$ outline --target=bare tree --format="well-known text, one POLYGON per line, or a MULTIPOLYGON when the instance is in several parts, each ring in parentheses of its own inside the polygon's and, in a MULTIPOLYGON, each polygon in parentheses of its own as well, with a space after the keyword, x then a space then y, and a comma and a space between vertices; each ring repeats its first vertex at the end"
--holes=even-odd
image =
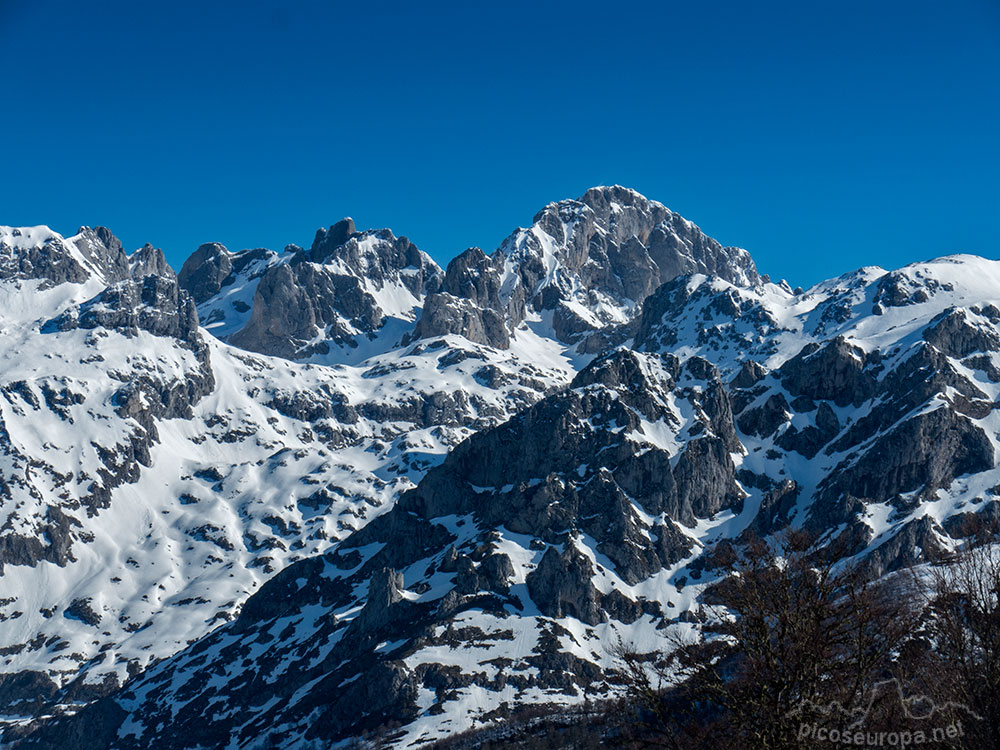
POLYGON ((970 747, 1000 747, 1000 590, 1000 546, 979 538, 979 544, 972 543, 946 564, 935 569, 931 576, 930 614, 927 627, 936 663, 932 674, 941 694, 966 706, 979 717, 970 724, 970 747))
POLYGON ((846 715, 869 701, 871 685, 892 676, 894 656, 915 630, 918 610, 915 598, 891 583, 871 579, 860 567, 848 565, 831 548, 817 550, 805 534, 790 532, 776 541, 753 540, 741 548, 722 549, 714 558, 725 574, 704 596, 711 602, 709 621, 698 636, 674 636, 671 650, 646 656, 619 647, 618 654, 625 691, 637 707, 643 726, 638 735, 652 744, 673 748, 712 747, 796 748, 804 746, 799 736, 800 728, 820 710, 834 703, 846 715))

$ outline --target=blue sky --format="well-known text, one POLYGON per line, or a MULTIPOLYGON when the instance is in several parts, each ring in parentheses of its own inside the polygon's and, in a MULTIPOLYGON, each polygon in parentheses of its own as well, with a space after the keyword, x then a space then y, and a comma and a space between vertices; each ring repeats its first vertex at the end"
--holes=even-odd
POLYGON ((69 234, 82 224, 111 226, 130 250, 147 241, 163 248, 176 267, 201 241, 220 241, 233 248, 310 243, 316 228, 351 214, 361 227, 392 227, 443 263, 471 244, 490 250, 549 201, 578 196, 591 185, 621 183, 661 201, 725 243, 747 247, 763 271, 803 286, 864 264, 892 267, 954 251, 1000 257, 1000 0, 817 2, 412 3, 248 2, 95 3, 0 0, 0 155, 0 224, 45 224, 69 234))

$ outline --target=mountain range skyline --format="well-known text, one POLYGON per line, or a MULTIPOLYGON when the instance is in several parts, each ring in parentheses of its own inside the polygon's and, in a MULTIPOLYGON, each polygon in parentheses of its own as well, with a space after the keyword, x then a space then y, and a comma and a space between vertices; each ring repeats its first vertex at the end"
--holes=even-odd
MULTIPOLYGON (((327 224, 319 224, 313 232, 299 241, 293 239, 278 246, 272 247, 252 243, 243 247, 232 247, 218 239, 203 238, 193 247, 171 252, 150 242, 144 242, 131 248, 129 253, 152 247, 162 252, 167 263, 178 271, 197 249, 205 245, 219 245, 234 253, 257 250, 284 252, 289 248, 307 246, 315 237, 342 222, 349 222, 353 225, 365 226, 369 231, 385 230, 396 233, 399 229, 390 225, 378 227, 357 222, 351 214, 343 213, 335 221, 327 224)), ((832 275, 814 279, 809 283, 801 283, 783 273, 780 262, 765 273, 776 281, 783 281, 794 287, 799 286, 807 289, 824 282, 835 276, 868 267, 882 268, 886 270, 950 255, 975 255, 986 258, 995 258, 1000 255, 1000 248, 989 247, 979 252, 973 250, 955 249, 922 255, 914 253, 898 265, 889 266, 873 263, 836 269, 832 275)), ((401 230, 397 235, 406 238, 436 261, 443 268, 454 257, 469 249, 479 249, 488 252, 503 245, 502 241, 492 246, 466 245, 460 250, 441 252, 428 251, 416 238, 401 230)), ((64 237, 69 237, 99 224, 82 224, 74 231, 64 231, 49 224, 37 224, 29 228, 53 231, 64 237)), ((630 186, 615 183, 603 185, 593 185, 588 190, 597 190, 618 188, 644 194, 630 186)), ((734 246, 750 252, 751 250, 736 242, 734 246)), ((531 223, 518 224, 517 229, 523 229, 531 223)), ((694 225, 704 228, 696 220, 694 225)), ((758 254, 751 252, 756 261, 758 254)), ((554 200, 548 206, 556 205, 554 200)), ((21 225, 26 229, 30 225, 21 225)))
POLYGON ((0 51, 10 115, 0 120, 0 140, 9 145, 0 195, 5 224, 49 224, 65 235, 83 224, 111 226, 128 247, 161 246, 175 268, 202 242, 217 241, 234 250, 310 243, 313 231, 349 214, 363 227, 392 227, 443 264, 471 245, 489 251, 553 197, 580 195, 593 184, 627 184, 695 221, 721 241, 751 250, 763 272, 804 287, 864 264, 892 268, 945 253, 968 252, 990 256, 1000 244, 995 215, 1000 152, 993 126, 1000 118, 995 80, 1000 64, 1000 11, 992 0, 962 0, 947 7, 924 0, 808 5, 781 0, 758 3, 585 3, 508 4, 502 12, 445 1, 426 8, 388 1, 372 7, 307 1, 284 8, 263 0, 147 6, 116 0, 91 8, 63 0, 0 2, 0 26, 7 41, 0 51))

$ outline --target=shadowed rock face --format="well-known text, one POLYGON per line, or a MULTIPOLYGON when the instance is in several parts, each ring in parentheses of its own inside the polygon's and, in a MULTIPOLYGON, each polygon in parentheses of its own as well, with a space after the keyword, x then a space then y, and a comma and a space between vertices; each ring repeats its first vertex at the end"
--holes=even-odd
POLYGON ((781 367, 780 375, 787 390, 793 395, 833 401, 837 406, 859 405, 872 395, 875 389, 875 380, 865 369, 866 355, 860 348, 851 346, 845 339, 839 337, 824 345, 809 345, 781 367))
POLYGON ((952 308, 940 314, 924 332, 924 339, 945 355, 958 359, 967 357, 975 353, 1000 351, 1000 338, 986 320, 978 324, 971 322, 969 313, 961 309, 952 308))
POLYGON ((934 490, 946 487, 958 476, 986 471, 995 465, 994 448, 983 429, 964 416, 950 409, 943 407, 910 418, 876 440, 859 459, 846 459, 825 484, 821 498, 850 494, 854 497, 883 500, 914 491, 921 491, 930 497, 934 490))
POLYGON ((186 341, 194 341, 197 337, 198 322, 197 313, 193 300, 179 288, 174 278, 149 274, 138 281, 130 279, 108 287, 97 296, 47 324, 45 330, 61 330, 107 328, 121 331, 133 337, 140 329, 158 336, 167 336, 186 341))
POLYGON ((178 274, 178 281, 181 287, 189 293, 198 305, 219 292, 230 277, 233 266, 230 252, 221 243, 207 243, 202 245, 186 260, 178 274))
MULTIPOLYGON (((420 711, 416 698, 425 690, 439 691, 443 702, 454 688, 496 688, 505 684, 567 692, 602 683, 600 668, 559 646, 559 619, 569 617, 594 626, 613 620, 626 623, 663 614, 661 603, 598 588, 593 579, 601 569, 636 584, 685 558, 696 547, 683 526, 742 500, 724 435, 735 435, 718 371, 702 359, 688 362, 620 350, 601 358, 582 371, 569 390, 549 397, 502 426, 476 434, 456 449, 392 510, 374 520, 323 560, 313 558, 286 569, 249 601, 239 619, 213 636, 242 651, 280 618, 292 618, 321 600, 325 612, 303 653, 319 647, 326 655, 314 665, 285 672, 280 703, 266 723, 291 720, 321 706, 325 721, 315 736, 334 741, 390 720, 410 722, 420 711), (411 656, 421 649, 502 643, 515 636, 467 625, 464 616, 481 610, 505 619, 529 613, 535 607, 544 617, 530 626, 540 645, 531 653, 517 655, 518 667, 502 666, 499 678, 479 675, 411 656), (688 445, 674 468, 668 451, 650 446, 644 435, 654 422, 673 433, 698 425, 699 438, 688 445), (527 569, 501 546, 512 533, 537 561, 527 569), (426 600, 414 592, 427 592, 431 581, 443 581, 447 591, 426 600), (314 685, 303 701, 285 702, 308 681, 314 685), (359 671, 367 677, 344 690, 345 681, 359 671), (406 580, 401 571, 417 571, 421 581, 406 580), (354 591, 368 592, 356 601, 354 591), (464 530, 453 522, 463 517, 464 530)), ((179 747, 189 741, 216 741, 226 732, 205 722, 190 703, 156 737, 162 747, 179 747)), ((254 701, 271 688, 256 679, 227 686, 227 701, 254 701)), ((163 713, 157 698, 137 685, 127 705, 143 705, 151 721, 163 713)), ((277 642, 275 652, 259 657, 253 668, 266 670, 288 655, 289 643, 277 642)), ((187 677, 185 690, 202 691, 204 674, 187 677)), ((207 640, 200 651, 214 664, 214 646, 207 640)))

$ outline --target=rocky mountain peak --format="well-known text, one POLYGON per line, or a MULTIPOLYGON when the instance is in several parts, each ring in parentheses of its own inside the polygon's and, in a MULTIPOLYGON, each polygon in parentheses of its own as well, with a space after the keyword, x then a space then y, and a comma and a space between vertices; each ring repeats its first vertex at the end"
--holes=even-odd
POLYGON ((154 247, 148 243, 132 253, 128 258, 130 274, 134 279, 140 279, 150 275, 176 280, 177 276, 167 261, 161 249, 154 247))
POLYGON ((454 257, 444 271, 405 236, 396 236, 390 229, 359 230, 349 216, 317 232, 308 251, 291 246, 284 254, 261 251, 231 253, 220 245, 202 245, 184 264, 178 278, 199 305, 201 319, 218 337, 255 351, 294 358, 355 358, 372 349, 363 339, 378 347, 450 334, 459 335, 474 343, 507 350, 517 329, 527 322, 550 332, 561 344, 592 353, 632 336, 643 301, 664 282, 685 274, 704 273, 749 289, 763 282, 746 250, 722 246, 684 218, 631 189, 616 185, 592 188, 577 199, 551 203, 536 214, 531 227, 516 230, 492 254, 473 247, 454 257), (298 321, 292 331, 280 321, 298 321), (286 264, 292 273, 276 270, 286 264))
MULTIPOLYGON (((415 335, 429 337, 452 332, 492 346, 508 347, 510 335, 526 317, 544 318, 558 340, 594 352, 590 338, 596 335, 602 346, 614 340, 606 331, 634 323, 643 301, 663 283, 684 274, 707 273, 747 288, 763 283, 747 251, 722 246, 684 218, 635 191, 619 186, 590 188, 581 198, 551 203, 535 215, 531 228, 516 230, 491 256, 470 249, 449 262, 442 291, 449 299, 429 300, 415 335), (506 331, 483 335, 490 329, 497 330, 496 319, 502 319, 506 331)), ((619 340, 629 338, 623 327, 619 340)))
POLYGON ((45 226, 30 227, 0 227, 0 279, 41 280, 51 285, 67 282, 82 284, 92 277, 108 284, 129 276, 128 260, 120 241, 105 227, 92 228, 82 227, 76 235, 66 238, 45 226))
POLYGON ((329 266, 336 272, 362 277, 379 284, 396 280, 403 269, 414 269, 404 274, 402 280, 413 279, 409 285, 414 293, 420 293, 421 282, 427 275, 436 276, 441 272, 436 263, 423 253, 405 236, 396 237, 390 229, 357 231, 352 219, 346 217, 327 230, 319 230, 306 258, 311 262, 329 266))
POLYGON ((178 275, 179 284, 190 294, 198 305, 219 293, 225 281, 229 278, 233 265, 230 253, 224 245, 215 242, 200 245, 190 257, 184 262, 178 275))
POLYGON ((759 277, 743 251, 723 247, 667 208, 617 185, 551 204, 493 253, 469 247, 441 271, 406 239, 386 230, 359 231, 347 218, 320 232, 310 249, 229 251, 219 244, 202 245, 174 282, 150 245, 132 253, 125 278, 103 284, 92 271, 118 252, 100 228, 63 241, 45 228, 0 232, 13 258, 44 248, 2 291, 16 303, 0 328, 0 563, 13 569, 0 579, 0 706, 11 720, 0 731, 24 747, 182 747, 264 744, 290 748, 347 744, 384 726, 387 747, 416 747, 536 704, 576 703, 613 696, 609 644, 617 640, 653 651, 669 646, 674 628, 697 629, 709 619, 726 546, 799 528, 877 573, 931 560, 967 539, 973 519, 999 527, 1000 262, 956 255, 891 271, 863 269, 801 291, 759 277), (46 294, 24 283, 57 257, 89 274, 87 285, 46 294))
POLYGON ((352 219, 344 218, 327 229, 319 229, 308 251, 291 244, 281 254, 262 249, 232 253, 216 243, 201 246, 183 265, 178 280, 197 302, 202 322, 222 339, 249 350, 294 359, 316 358, 353 359, 378 347, 395 345, 414 321, 427 293, 439 289, 442 272, 435 262, 404 236, 397 237, 388 229, 358 231, 352 219), (372 343, 385 337, 385 344, 372 343))
POLYGON ((321 263, 336 248, 341 246, 357 233, 354 220, 348 216, 333 225, 329 230, 322 228, 317 230, 310 253, 311 259, 321 263))

